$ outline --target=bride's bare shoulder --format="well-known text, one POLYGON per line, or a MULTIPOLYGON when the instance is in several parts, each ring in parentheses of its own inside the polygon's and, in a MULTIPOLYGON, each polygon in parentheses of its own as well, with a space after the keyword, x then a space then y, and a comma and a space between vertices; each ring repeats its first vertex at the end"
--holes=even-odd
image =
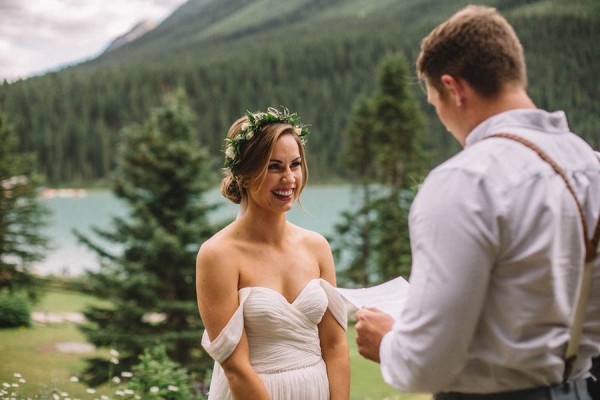
POLYGON ((205 265, 218 265, 226 261, 229 265, 237 252, 235 249, 240 246, 235 234, 235 227, 230 224, 221 230, 201 244, 197 256, 197 262, 198 266, 205 265))
POLYGON ((326 238, 321 234, 317 232, 313 231, 294 225, 293 226, 294 230, 294 234, 297 242, 305 243, 308 246, 312 248, 329 248, 329 244, 326 238))

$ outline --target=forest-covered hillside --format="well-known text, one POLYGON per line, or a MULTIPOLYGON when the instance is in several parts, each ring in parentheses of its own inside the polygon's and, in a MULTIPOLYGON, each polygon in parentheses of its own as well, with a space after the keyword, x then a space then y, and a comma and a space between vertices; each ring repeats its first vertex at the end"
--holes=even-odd
MULTIPOLYGON (((422 38, 436 25, 470 1, 406 0, 189 0, 154 30, 139 39, 88 62, 42 76, 0 85, 0 111, 5 113, 21 140, 20 149, 37 153, 40 171, 50 185, 90 183, 107 177, 112 170, 121 127, 144 120, 164 93, 183 86, 197 115, 197 135, 215 157, 221 157, 221 147, 229 124, 245 111, 283 105, 300 114, 304 122, 310 124, 309 155, 312 180, 345 177, 338 159, 341 133, 359 97, 370 93, 375 85, 375 70, 383 56, 391 52, 403 52, 412 68, 422 38)), ((483 0, 479 3, 496 6, 513 24, 526 49, 531 95, 539 107, 566 110, 572 127, 594 146, 600 149, 600 105, 598 101, 600 53, 596 42, 600 36, 600 3, 596 0, 483 0)), ((426 105, 415 79, 413 87, 429 116, 428 145, 432 166, 457 151, 458 147, 437 121, 432 109, 426 105)))

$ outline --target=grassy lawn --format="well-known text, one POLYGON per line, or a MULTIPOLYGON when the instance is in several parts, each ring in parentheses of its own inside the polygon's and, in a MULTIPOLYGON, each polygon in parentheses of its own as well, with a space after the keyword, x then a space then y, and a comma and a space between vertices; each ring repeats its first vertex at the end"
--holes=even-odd
MULTIPOLYGON (((59 343, 80 342, 86 341, 73 323, 63 323, 43 326, 37 325, 27 329, 0 329, 0 352, 2 360, 0 364, 0 382, 12 383, 17 381, 14 374, 18 372, 27 382, 20 384, 19 394, 31 396, 38 393, 45 392, 49 389, 56 388, 62 392, 66 392, 75 397, 90 398, 90 394, 86 394, 86 387, 80 383, 70 382, 70 378, 81 371, 85 366, 82 354, 58 352, 55 346, 59 343)), ((86 353, 85 357, 100 353, 86 353)))
POLYGON ((41 300, 33 309, 33 311, 44 312, 76 312, 81 311, 90 305, 106 305, 109 303, 96 299, 96 298, 72 291, 61 290, 57 289, 48 289, 43 292, 41 300))
MULTIPOLYGON (((0 329, 0 383, 18 383, 19 387, 18 392, 21 396, 31 396, 42 393, 47 393, 53 389, 67 393, 71 396, 85 399, 99 397, 100 394, 111 394, 115 392, 107 387, 97 389, 97 394, 93 395, 86 392, 87 388, 84 384, 77 382, 71 382, 71 377, 75 376, 85 368, 85 358, 93 356, 104 355, 106 351, 94 351, 83 354, 57 351, 57 345, 73 343, 85 343, 85 338, 74 323, 66 322, 62 323, 39 324, 33 323, 31 328, 0 329), (20 374, 26 382, 20 384, 14 374, 20 374)), ((49 290, 43 293, 40 303, 33 307, 33 312, 74 312, 79 311, 92 304, 102 304, 97 299, 75 292, 60 290, 49 290)))
POLYGON ((384 382, 381 376, 379 365, 364 358, 358 354, 355 338, 355 331, 353 326, 349 326, 348 333, 347 332, 350 353, 351 371, 351 400, 427 400, 431 399, 431 395, 417 394, 401 393, 384 382))
MULTIPOLYGON (((71 398, 90 399, 99 398, 101 394, 114 395, 114 388, 106 387, 99 388, 96 394, 87 394, 85 384, 70 381, 71 377, 81 372, 85 365, 84 359, 96 355, 106 355, 106 351, 81 354, 61 352, 56 348, 57 344, 73 342, 85 342, 85 338, 74 323, 66 322, 51 324, 35 324, 30 328, 0 329, 0 386, 4 383, 14 384, 19 380, 14 374, 20 374, 26 383, 19 383, 18 393, 22 396, 32 396, 55 388, 60 392, 67 392, 71 398)), ((356 350, 354 327, 350 327, 348 331, 351 365, 351 400, 429 400, 431 396, 400 393, 383 382, 379 370, 379 366, 361 357, 356 350)), ((40 303, 33 308, 36 312, 72 312, 79 311, 91 304, 99 304, 97 299, 80 293, 58 290, 49 290, 43 297, 40 303)))

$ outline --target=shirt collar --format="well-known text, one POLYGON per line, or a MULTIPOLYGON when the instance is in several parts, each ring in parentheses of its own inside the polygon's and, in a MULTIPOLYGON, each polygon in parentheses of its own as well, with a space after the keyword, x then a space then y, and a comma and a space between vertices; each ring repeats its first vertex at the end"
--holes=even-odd
POLYGON ((549 112, 541 109, 517 109, 503 112, 495 115, 483 121, 470 132, 466 137, 465 148, 476 143, 490 135, 501 132, 510 133, 516 133, 515 131, 531 130, 536 131, 542 131, 546 133, 568 133, 569 129, 565 113, 562 111, 549 112))

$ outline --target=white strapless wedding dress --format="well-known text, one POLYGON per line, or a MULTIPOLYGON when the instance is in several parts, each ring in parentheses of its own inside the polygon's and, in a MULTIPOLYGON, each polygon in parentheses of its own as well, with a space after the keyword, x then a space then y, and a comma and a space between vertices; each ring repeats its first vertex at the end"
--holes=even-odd
POLYGON ((323 279, 314 279, 309 282, 292 303, 288 302, 283 295, 273 289, 262 287, 245 287, 238 291, 240 305, 225 327, 211 343, 206 332, 203 333, 202 345, 215 361, 209 393, 209 400, 218 400, 231 399, 228 382, 219 363, 227 359, 235 349, 245 328, 249 343, 251 364, 265 385, 273 400, 322 400, 329 399, 329 388, 325 364, 322 358, 317 326, 328 307, 338 322, 345 330, 347 326, 347 313, 344 301, 335 288, 323 279))

